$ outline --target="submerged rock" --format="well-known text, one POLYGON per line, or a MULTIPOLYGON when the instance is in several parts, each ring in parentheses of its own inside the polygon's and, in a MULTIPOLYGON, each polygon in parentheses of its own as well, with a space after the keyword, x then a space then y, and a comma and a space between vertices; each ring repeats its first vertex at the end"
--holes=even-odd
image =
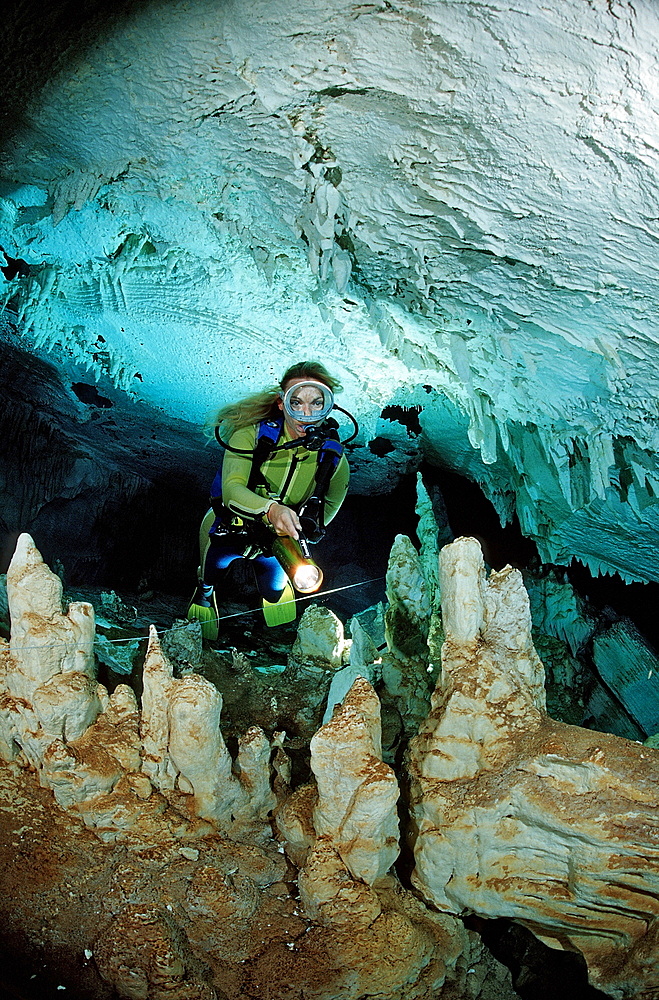
POLYGON ((593 983, 613 996, 637 999, 656 996, 657 970, 652 955, 659 933, 659 869, 656 862, 659 839, 659 759, 654 751, 611 735, 588 731, 551 720, 544 711, 543 670, 532 643, 529 603, 518 572, 508 568, 486 579, 480 549, 476 540, 461 538, 441 551, 441 584, 445 639, 442 654, 442 672, 432 699, 432 709, 410 749, 411 809, 416 826, 414 883, 428 901, 442 912, 508 918, 521 922, 552 947, 574 949, 585 956, 593 983))
POLYGON ((210 999, 216 989, 231 1000, 299 987, 310 1000, 452 1000, 490 996, 514 1000, 510 977, 463 922, 464 915, 515 920, 552 947, 568 948, 585 956, 593 983, 619 1000, 649 1000, 656 995, 655 953, 659 940, 659 843, 657 751, 638 744, 553 721, 546 715, 543 666, 532 643, 529 603, 519 572, 508 568, 486 577, 480 548, 474 539, 460 539, 441 550, 442 620, 425 599, 415 604, 414 593, 423 594, 421 571, 408 540, 398 540, 390 578, 398 609, 386 624, 388 647, 379 665, 379 643, 356 624, 351 645, 336 617, 310 608, 285 673, 262 680, 246 661, 238 680, 268 699, 273 732, 251 725, 225 739, 220 729, 223 695, 208 679, 187 669, 178 678, 153 627, 144 664, 141 706, 130 687, 119 684, 110 697, 96 681, 86 649, 93 612, 62 611, 59 585, 25 536, 9 569, 12 643, 0 642, 0 753, 14 773, 28 765, 52 792, 73 840, 87 827, 121 859, 104 905, 104 928, 93 941, 99 972, 121 997, 210 999), (418 712, 441 655, 441 670, 425 716, 398 777, 383 757, 381 697, 418 712), (330 711, 310 741, 312 780, 294 778, 293 745, 306 752, 306 739, 287 739, 281 720, 285 688, 295 687, 311 722, 319 718, 330 681, 354 673, 347 692, 332 684, 330 711), (409 785, 411 822, 402 803, 403 836, 414 847, 414 894, 399 881, 399 795, 409 785), (35 635, 44 660, 26 646, 35 635))

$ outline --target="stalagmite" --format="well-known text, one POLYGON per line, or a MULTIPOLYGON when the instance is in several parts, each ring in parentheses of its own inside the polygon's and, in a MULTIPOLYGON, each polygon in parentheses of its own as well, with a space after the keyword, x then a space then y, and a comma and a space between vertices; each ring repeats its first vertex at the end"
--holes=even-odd
POLYGON ((386 584, 388 603, 384 618, 387 649, 382 658, 382 680, 399 711, 407 734, 412 736, 427 713, 430 702, 430 686, 428 680, 428 634, 432 620, 431 591, 424 577, 422 562, 408 536, 397 535, 391 550, 387 569, 386 584))
POLYGON ((159 638, 155 628, 151 626, 149 634, 149 642, 143 668, 142 709, 140 719, 140 731, 143 747, 143 769, 158 790, 173 789, 177 775, 177 770, 168 753, 169 731, 168 701, 173 679, 173 671, 171 663, 162 651, 159 638))
POLYGON ((60 580, 44 563, 30 536, 21 534, 7 574, 7 588, 11 625, 9 648, 4 647, 2 683, 4 690, 0 704, 0 747, 8 760, 21 750, 29 762, 38 769, 52 741, 60 739, 74 740, 82 734, 108 703, 107 692, 96 682, 93 651, 94 631, 94 611, 89 603, 72 603, 65 614, 62 609, 62 585, 60 580))
POLYGON ((291 654, 291 660, 305 665, 308 669, 315 667, 321 669, 327 668, 336 669, 341 666, 348 648, 345 640, 343 624, 331 610, 312 604, 303 614, 298 627, 298 633, 291 654))
POLYGON ((98 693, 98 685, 94 678, 78 672, 71 672, 54 676, 34 690, 32 697, 33 706, 47 738, 59 738, 71 741, 80 737, 94 721, 103 708, 98 693))
MULTIPOLYGON (((655 994, 653 954, 659 942, 659 891, 656 751, 627 741, 554 722, 545 713, 544 670, 532 644, 529 602, 519 573, 508 568, 487 577, 477 541, 462 538, 443 549, 439 563, 444 623, 423 602, 416 608, 412 592, 422 592, 411 547, 399 539, 390 568, 390 589, 402 598, 387 623, 388 668, 421 680, 443 637, 442 666, 428 716, 409 750, 415 885, 432 909, 400 884, 393 868, 399 853, 398 780, 382 759, 381 699, 361 669, 380 685, 378 648, 356 624, 351 648, 334 616, 312 613, 289 665, 288 684, 316 678, 307 703, 296 709, 301 718, 345 669, 357 672, 349 689, 310 741, 313 781, 290 790, 292 771, 283 730, 270 737, 255 724, 238 736, 238 758, 232 760, 219 727, 224 697, 208 679, 187 669, 177 678, 153 628, 145 661, 141 712, 132 689, 120 683, 109 698, 72 639, 48 651, 48 677, 30 657, 24 664, 18 642, 0 643, 0 754, 33 767, 60 807, 80 818, 106 845, 122 839, 151 859, 160 879, 161 850, 173 857, 166 876, 179 881, 176 898, 149 892, 135 901, 130 881, 118 904, 110 903, 106 930, 97 941, 99 970, 122 996, 212 996, 205 987, 227 964, 254 955, 253 921, 260 912, 260 933, 271 926, 268 905, 289 895, 282 850, 299 869, 299 938, 287 942, 303 969, 321 954, 328 983, 305 987, 312 1000, 352 1000, 371 995, 401 999, 479 995, 514 996, 508 976, 462 923, 463 913, 516 920, 553 947, 566 947, 584 954, 594 983, 621 1000, 650 1000, 655 994), (304 921, 311 921, 318 940, 302 931, 304 921), (280 844, 270 838, 273 813, 280 844), (142 930, 149 940, 142 952, 138 944, 142 930), (31 698, 16 696, 13 682, 31 698)), ((60 607, 61 592, 31 543, 23 542, 10 571, 12 615, 22 636, 39 635, 42 649, 57 645, 53 636, 76 634, 60 607), (29 577, 38 591, 33 602, 23 582, 29 577)))
POLYGON ((30 701, 36 688, 58 673, 75 672, 94 676, 94 614, 92 606, 86 603, 72 603, 65 615, 62 611, 62 585, 60 579, 44 563, 30 536, 22 533, 17 542, 15 552, 7 573, 7 588, 11 625, 10 647, 12 659, 7 676, 7 684, 14 696, 30 701))
POLYGON ((222 699, 220 693, 208 680, 193 674, 172 682, 168 699, 168 750, 172 763, 179 773, 179 787, 194 794, 194 808, 197 815, 212 820, 215 825, 222 829, 228 828, 243 794, 241 787, 232 774, 232 762, 219 728, 222 699))
POLYGON ((317 838, 324 838, 338 854, 353 877, 371 884, 387 872, 399 854, 397 803, 399 791, 395 773, 382 760, 380 709, 379 698, 369 682, 359 675, 354 681, 342 704, 335 707, 333 718, 322 726, 311 740, 311 765, 316 785, 300 786, 277 812, 278 829, 296 863, 302 864, 317 838))
MULTIPOLYGON (((380 705, 377 694, 366 679, 357 676, 342 704, 336 707, 332 719, 320 728, 311 741, 312 767, 317 786, 307 785, 295 791, 276 816, 280 833, 285 836, 288 855, 304 866, 299 876, 300 898, 306 915, 331 931, 328 954, 337 973, 333 993, 349 1000, 370 995, 423 997, 437 994, 447 979, 460 982, 459 994, 464 996, 466 966, 458 969, 459 959, 471 946, 470 937, 458 919, 430 914, 388 871, 398 855, 397 781, 393 772, 381 759, 380 705)), ((499 996, 509 996, 504 987, 499 996)))
POLYGON ((350 622, 351 640, 348 665, 335 672, 332 678, 327 698, 327 705, 323 719, 323 724, 331 720, 335 706, 342 703, 355 680, 359 677, 368 680, 371 684, 375 684, 380 675, 382 658, 372 639, 361 625, 355 616, 350 622))
POLYGON ((314 827, 318 836, 327 836, 353 876, 370 884, 388 871, 398 855, 398 819, 396 808, 399 792, 396 778, 392 770, 382 760, 379 698, 370 684, 362 678, 357 678, 340 708, 336 710, 333 719, 320 728, 311 741, 312 767, 317 782, 318 797, 313 814, 314 827))
POLYGON ((353 879, 328 837, 319 837, 299 877, 300 898, 306 912, 315 922, 329 929, 328 955, 336 973, 331 995, 346 1000, 360 1000, 365 997, 439 998, 445 995, 441 988, 447 985, 447 997, 477 997, 480 984, 491 976, 495 989, 491 994, 486 986, 483 996, 496 996, 498 1000, 511 1000, 515 995, 511 988, 508 974, 491 958, 484 959, 473 934, 467 931, 461 921, 449 915, 432 913, 411 893, 390 876, 371 886, 358 879, 353 879), (477 960, 481 959, 478 981, 473 977, 477 960))
MULTIPOLYGON (((270 813, 276 804, 276 797, 272 789, 272 771, 270 765, 273 745, 259 726, 252 726, 240 737, 237 764, 239 778, 243 791, 245 804, 240 815, 247 819, 262 823, 266 822, 270 813)), ((271 830, 267 826, 268 836, 271 830)))
POLYGON ((531 642, 529 604, 519 573, 508 568, 486 578, 478 542, 463 537, 441 551, 441 591, 446 638, 442 653, 442 668, 429 716, 410 749, 412 814, 418 828, 413 880, 426 899, 442 912, 519 920, 552 947, 580 950, 587 960, 592 981, 611 995, 639 999, 656 996, 656 970, 649 956, 657 946, 659 919, 659 776, 656 752, 616 737, 554 722, 544 712, 543 670, 531 642))
POLYGON ((432 606, 431 595, 423 573, 421 561, 410 539, 403 535, 397 535, 391 550, 387 572, 387 596, 390 604, 385 617, 388 641, 393 652, 399 652, 405 655, 409 654, 411 644, 415 643, 418 634, 427 635, 428 622, 432 606))
POLYGON ((252 726, 241 740, 237 776, 219 728, 223 696, 207 679, 192 673, 175 679, 171 663, 163 652, 157 632, 152 626, 143 671, 142 712, 131 689, 119 684, 111 698, 94 677, 94 609, 88 604, 71 605, 67 614, 62 614, 62 584, 43 562, 30 537, 20 538, 8 575, 8 594, 12 625, 11 642, 0 644, 0 678, 3 688, 0 698, 0 753, 9 761, 21 753, 38 771, 41 785, 51 788, 59 805, 80 815, 101 839, 109 841, 128 835, 144 838, 208 832, 213 829, 259 836, 259 831, 269 831, 268 814, 276 801, 270 786, 270 742, 260 728, 252 726), (190 812, 187 819, 169 809, 169 797, 183 792, 190 812))

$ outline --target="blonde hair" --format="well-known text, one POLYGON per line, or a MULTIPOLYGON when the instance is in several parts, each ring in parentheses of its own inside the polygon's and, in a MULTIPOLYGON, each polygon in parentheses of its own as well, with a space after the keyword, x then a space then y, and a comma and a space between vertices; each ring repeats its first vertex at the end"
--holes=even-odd
POLYGON ((248 396, 236 402, 224 406, 207 421, 206 428, 210 436, 214 435, 216 428, 221 428, 225 439, 242 427, 256 424, 265 419, 273 419, 279 416, 280 412, 277 402, 281 398, 287 383, 293 379, 306 379, 321 382, 329 387, 334 392, 341 392, 342 386, 338 379, 331 375, 319 361, 303 361, 290 366, 283 375, 279 384, 248 396))

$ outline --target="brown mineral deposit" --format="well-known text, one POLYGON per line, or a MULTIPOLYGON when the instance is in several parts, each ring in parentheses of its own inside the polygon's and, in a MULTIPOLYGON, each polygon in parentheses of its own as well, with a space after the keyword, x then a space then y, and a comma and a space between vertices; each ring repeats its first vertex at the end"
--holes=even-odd
POLYGON ((507 568, 486 578, 480 548, 475 540, 462 538, 442 550, 440 575, 445 635, 441 671, 429 716, 411 747, 412 813, 418 829, 413 880, 426 899, 442 912, 510 918, 524 924, 550 946, 580 951, 587 960, 592 982, 612 995, 637 998, 656 997, 659 980, 647 957, 656 941, 659 913, 659 754, 623 739, 554 722, 545 714, 542 667, 532 644, 528 599, 519 572, 507 568))

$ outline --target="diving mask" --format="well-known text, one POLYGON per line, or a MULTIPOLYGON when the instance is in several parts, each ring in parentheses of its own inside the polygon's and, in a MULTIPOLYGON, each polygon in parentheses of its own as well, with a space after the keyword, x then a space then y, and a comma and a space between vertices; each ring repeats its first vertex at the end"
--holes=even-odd
POLYGON ((283 407, 285 415, 293 421, 303 425, 313 425, 325 420, 334 406, 334 397, 330 388, 320 382, 310 380, 299 382, 289 387, 283 396, 283 407))

